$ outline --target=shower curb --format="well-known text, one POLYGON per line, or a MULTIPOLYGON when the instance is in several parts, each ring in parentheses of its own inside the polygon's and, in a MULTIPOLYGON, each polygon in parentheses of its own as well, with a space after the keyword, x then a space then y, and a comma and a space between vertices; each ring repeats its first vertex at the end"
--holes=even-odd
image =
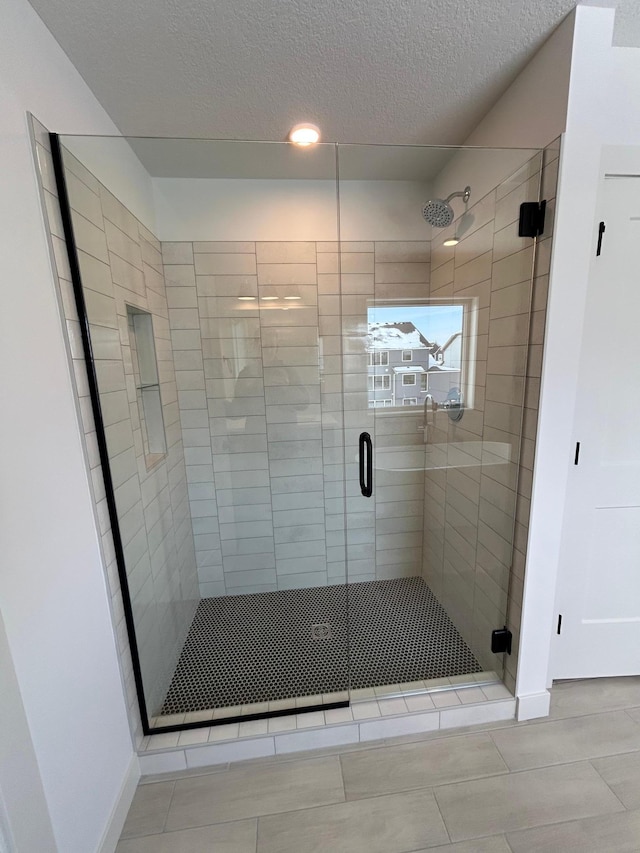
POLYGON ((238 737, 212 743, 204 742, 214 728, 196 730, 202 739, 200 743, 161 746, 164 735, 150 736, 138 753, 142 776, 188 770, 252 759, 380 740, 399 736, 454 729, 467 726, 515 719, 516 709, 515 697, 462 705, 434 711, 411 712, 342 723, 326 723, 320 726, 288 731, 275 732, 259 736, 238 737))

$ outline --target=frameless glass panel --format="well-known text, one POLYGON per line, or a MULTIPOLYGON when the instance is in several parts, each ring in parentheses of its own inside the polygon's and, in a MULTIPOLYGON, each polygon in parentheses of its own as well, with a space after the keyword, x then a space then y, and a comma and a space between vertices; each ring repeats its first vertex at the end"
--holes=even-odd
POLYGON ((353 698, 367 696, 357 690, 387 685, 388 693, 457 684, 493 681, 502 676, 504 656, 491 653, 491 631, 505 625, 513 548, 535 241, 517 236, 520 203, 539 200, 541 158, 539 152, 528 150, 446 149, 392 146, 339 145, 341 252, 348 511, 347 517, 353 698), (364 498, 349 463, 358 456, 358 436, 365 430, 373 440, 373 495, 364 498))
POLYGON ((331 144, 302 150, 285 143, 64 137, 64 164, 115 501, 114 523, 122 545, 121 578, 126 583, 147 710, 154 726, 224 720, 243 716, 301 710, 347 700, 349 670, 344 515, 344 447, 335 152, 331 144))

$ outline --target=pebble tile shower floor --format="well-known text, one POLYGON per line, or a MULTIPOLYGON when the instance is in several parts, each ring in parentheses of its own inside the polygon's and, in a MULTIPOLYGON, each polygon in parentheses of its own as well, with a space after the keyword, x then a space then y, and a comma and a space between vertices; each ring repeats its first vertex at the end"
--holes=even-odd
POLYGON ((433 593, 420 577, 390 580, 203 599, 198 606, 161 713, 172 714, 342 691, 350 686, 354 689, 472 673, 482 669, 433 593))

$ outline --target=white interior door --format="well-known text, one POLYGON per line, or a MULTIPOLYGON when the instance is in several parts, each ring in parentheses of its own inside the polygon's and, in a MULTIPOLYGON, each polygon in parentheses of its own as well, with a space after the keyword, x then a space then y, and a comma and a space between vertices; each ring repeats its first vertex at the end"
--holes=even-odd
POLYGON ((589 285, 583 341, 575 436, 580 445, 578 460, 573 469, 568 496, 557 600, 558 616, 562 617, 554 648, 551 670, 554 678, 574 678, 640 674, 640 176, 607 175, 601 188, 598 221, 605 222, 599 257, 595 245, 589 285))

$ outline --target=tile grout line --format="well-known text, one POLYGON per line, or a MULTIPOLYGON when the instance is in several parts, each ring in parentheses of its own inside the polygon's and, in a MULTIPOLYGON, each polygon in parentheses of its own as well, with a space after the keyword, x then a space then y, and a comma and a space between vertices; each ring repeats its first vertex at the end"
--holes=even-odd
POLYGON ((496 742, 491 732, 487 732, 492 743, 494 747, 498 753, 502 761, 507 768, 510 773, 512 772, 508 765, 506 760, 502 752, 496 742))
POLYGON ((169 814, 174 797, 175 793, 175 789, 177 780, 174 780, 170 798, 169 797, 169 802, 164 818, 162 825, 162 833, 165 833, 166 829, 166 826, 169 814))
POLYGON ((454 843, 452 837, 451 832, 447 823, 439 802, 437 798, 436 793, 435 787, 431 788, 432 797, 445 830, 450 845, 454 843))
POLYGON ((609 758, 614 757, 617 755, 621 755, 634 754, 632 753, 618 753, 610 756, 599 756, 591 758, 588 760, 593 769, 610 791, 625 811, 636 811, 636 809, 629 809, 615 792, 611 786, 594 765, 594 761, 604 758, 609 758))
POLYGON ((507 832, 502 833, 505 843, 509 849, 513 853, 514 853, 513 847, 511 845, 507 837, 507 832))

